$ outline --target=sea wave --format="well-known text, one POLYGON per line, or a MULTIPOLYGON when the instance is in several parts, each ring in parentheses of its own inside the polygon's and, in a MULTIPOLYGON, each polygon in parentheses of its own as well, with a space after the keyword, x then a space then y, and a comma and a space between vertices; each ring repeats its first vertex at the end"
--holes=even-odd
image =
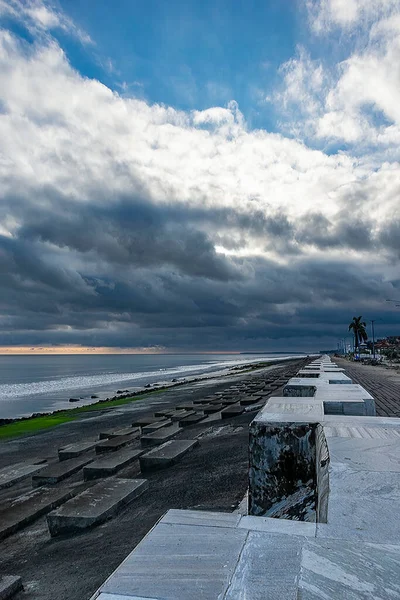
POLYGON ((0 400, 42 394, 57 393, 67 390, 75 390, 101 387, 130 381, 135 382, 137 386, 142 379, 142 384, 160 378, 161 370, 163 379, 179 375, 204 373, 211 370, 222 369, 248 363, 255 362, 246 360, 233 360, 220 362, 212 361, 200 364, 180 366, 149 371, 122 373, 107 373, 99 375, 83 376, 71 376, 58 379, 43 380, 38 382, 9 384, 0 385, 0 400))

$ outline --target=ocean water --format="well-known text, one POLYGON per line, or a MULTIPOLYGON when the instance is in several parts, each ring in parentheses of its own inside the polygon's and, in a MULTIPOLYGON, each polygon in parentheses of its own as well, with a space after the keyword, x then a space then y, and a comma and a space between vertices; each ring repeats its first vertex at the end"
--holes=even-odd
POLYGON ((242 355, 209 354, 205 355, 161 355, 74 355, 0 356, 0 418, 12 418, 30 415, 34 413, 73 408, 95 402, 90 396, 94 395, 103 398, 116 395, 117 390, 135 391, 148 384, 171 382, 174 377, 179 380, 212 373, 247 363, 286 357, 280 353, 242 355), (69 403, 69 397, 82 398, 78 403, 69 403))

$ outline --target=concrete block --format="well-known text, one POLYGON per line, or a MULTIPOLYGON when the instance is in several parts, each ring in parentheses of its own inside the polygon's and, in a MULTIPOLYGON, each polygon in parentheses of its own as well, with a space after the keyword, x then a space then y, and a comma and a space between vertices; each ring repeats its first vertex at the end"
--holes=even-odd
POLYGON ((120 429, 102 432, 98 435, 100 440, 110 439, 123 436, 136 434, 138 438, 140 434, 140 430, 137 426, 137 428, 131 427, 126 427, 120 429))
POLYGON ((148 452, 146 454, 142 454, 139 459, 141 470, 143 472, 154 469, 158 469, 165 468, 177 462, 188 452, 198 445, 198 440, 170 440, 148 452))
POLYGON ((76 487, 71 489, 67 489, 40 487, 11 502, 11 504, 0 512, 0 540, 4 539, 25 527, 71 498, 83 489, 76 487))
POLYGON ((160 445, 169 440, 173 437, 180 431, 180 427, 176 422, 173 425, 162 429, 152 433, 146 435, 142 435, 140 441, 143 448, 158 445, 160 445))
POLYGON ((197 423, 203 420, 204 419, 204 415, 197 413, 196 414, 184 418, 178 422, 180 428, 181 427, 186 427, 197 423))
POLYGON ((0 489, 6 488, 10 487, 19 482, 41 471, 45 466, 44 464, 36 464, 21 462, 0 469, 0 489))
POLYGON ((132 435, 119 436, 99 442, 96 446, 96 454, 100 454, 110 452, 115 452, 132 443, 139 437, 136 433, 132 435))
POLYGON ((153 424, 162 420, 162 417, 154 416, 143 416, 135 419, 132 424, 133 427, 143 427, 150 424, 153 424))
POLYGON ((94 449, 98 441, 86 441, 67 445, 67 446, 58 449, 59 460, 62 461, 78 457, 83 454, 89 451, 94 449))
POLYGON ((251 395, 249 396, 245 396, 241 397, 239 401, 241 406, 246 406, 250 405, 255 404, 260 401, 261 397, 258 395, 251 395))
POLYGON ((153 432, 163 428, 163 427, 170 426, 173 422, 169 419, 164 419, 166 420, 159 421, 155 423, 147 425, 141 428, 141 433, 144 434, 153 433, 153 432))
POLYGON ((72 459, 50 465, 45 468, 37 474, 32 477, 32 484, 34 488, 42 485, 54 485, 60 482, 78 472, 86 465, 93 461, 93 456, 85 456, 72 459))
POLYGON ((192 416, 197 413, 193 410, 187 411, 189 410, 178 410, 173 414, 171 415, 170 420, 174 422, 178 422, 182 419, 189 416, 192 416))
POLYGON ((7 575, 0 577, 0 600, 7 600, 23 589, 22 579, 18 576, 7 575))
POLYGON ((111 453, 111 455, 97 460, 87 466, 83 470, 84 480, 87 481, 111 476, 138 460, 141 455, 145 451, 142 449, 127 449, 117 453, 111 453))
POLYGON ((80 531, 104 522, 118 513, 121 509, 143 493, 148 487, 148 480, 138 479, 112 479, 95 485, 70 500, 57 510, 47 515, 48 526, 51 536, 80 531))
POLYGON ((238 403, 232 405, 225 408, 221 411, 221 416, 223 419, 237 416, 243 413, 245 408, 238 403))
POLYGON ((224 408, 223 404, 210 404, 206 405, 203 405, 201 409, 206 415, 214 413, 219 412, 224 408))
POLYGON ((240 515, 236 513, 230 513, 214 512, 194 510, 169 509, 159 522, 164 523, 186 525, 191 525, 215 527, 234 528, 238 526, 241 519, 240 515))

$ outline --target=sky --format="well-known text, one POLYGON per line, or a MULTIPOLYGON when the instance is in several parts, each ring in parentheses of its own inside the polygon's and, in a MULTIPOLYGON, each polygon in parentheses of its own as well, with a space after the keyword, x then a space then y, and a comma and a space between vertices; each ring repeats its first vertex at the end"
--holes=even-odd
POLYGON ((386 299, 400 300, 400 6, 399 0, 201 0, 58 0, 0 0, 0 346, 3 351, 46 349, 132 349, 139 352, 186 351, 315 350, 336 348, 354 315, 375 320, 376 336, 400 333, 400 308, 386 299))

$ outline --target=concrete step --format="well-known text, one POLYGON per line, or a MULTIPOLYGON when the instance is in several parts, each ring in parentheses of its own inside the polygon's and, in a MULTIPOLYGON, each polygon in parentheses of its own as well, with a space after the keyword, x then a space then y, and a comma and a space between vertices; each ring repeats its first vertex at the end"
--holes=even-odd
POLYGON ((236 396, 238 397, 228 399, 222 398, 221 397, 220 404, 222 404, 225 406, 233 405, 237 403, 240 400, 241 396, 236 396))
POLYGON ((42 485, 54 485, 62 481, 76 473, 86 465, 93 461, 95 457, 86 455, 86 456, 68 460, 61 462, 52 464, 46 467, 37 474, 32 476, 32 484, 34 488, 42 485))
POLYGON ((99 442, 96 447, 96 454, 100 454, 110 452, 114 452, 119 450, 125 446, 130 444, 134 442, 138 437, 136 433, 132 435, 119 436, 99 442))
POLYGON ((98 441, 86 441, 67 445, 67 446, 58 449, 59 460, 62 461, 78 457, 83 454, 89 451, 94 449, 98 441))
POLYGON ((179 426, 182 427, 186 427, 197 423, 203 420, 205 415, 196 413, 196 414, 186 417, 178 422, 179 426))
POLYGON ((147 435, 143 435, 140 440, 143 448, 151 446, 160 445, 167 441, 173 437, 181 430, 177 422, 172 425, 172 426, 162 429, 147 435))
POLYGON ((148 487, 148 480, 138 479, 119 479, 115 478, 97 484, 73 498, 57 510, 47 515, 47 521, 51 537, 61 534, 77 532, 104 522, 118 513, 122 507, 128 504, 143 493, 148 487))
POLYGON ((144 435, 155 432, 156 431, 165 427, 173 425, 171 419, 164 419, 166 420, 159 421, 153 424, 150 424, 145 426, 141 428, 141 434, 144 435))
POLYGON ((134 420, 132 424, 133 427, 143 427, 150 424, 153 424, 162 420, 162 417, 160 418, 156 416, 150 416, 149 415, 145 416, 139 417, 134 420))
POLYGON ((110 439, 123 436, 136 434, 138 438, 140 434, 140 430, 137 426, 137 428, 131 427, 126 427, 120 429, 102 432, 98 435, 100 440, 110 439))
POLYGON ((28 525, 68 500, 81 491, 84 487, 80 486, 73 489, 46 487, 40 487, 16 499, 6 508, 0 511, 0 540, 4 539, 28 525))
POLYGON ((104 458, 100 458, 87 466, 83 470, 84 481, 88 481, 111 476, 138 460, 145 450, 136 448, 134 449, 126 449, 116 453, 112 453, 104 458))
POLYGON ((165 409, 161 409, 154 412, 154 417, 159 418, 166 417, 164 418, 169 419, 170 415, 174 413, 176 409, 166 408, 165 409))
POLYGON ((176 409, 183 410, 196 410, 196 405, 191 401, 188 402, 185 402, 176 406, 176 409))
POLYGON ((243 413, 245 408, 238 403, 237 404, 229 406, 221 411, 221 416, 223 419, 237 416, 243 413))
POLYGON ((143 472, 156 469, 165 468, 177 462, 188 452, 198 444, 198 440, 170 440, 154 449, 141 456, 139 460, 142 473, 143 472))
POLYGON ((0 489, 6 488, 10 487, 19 482, 41 471, 46 465, 42 461, 40 464, 36 464, 29 462, 19 462, 0 469, 0 489))
POLYGON ((7 575, 9 576, 4 576, 0 577, 0 600, 7 600, 23 589, 22 581, 21 577, 17 576, 7 575))

